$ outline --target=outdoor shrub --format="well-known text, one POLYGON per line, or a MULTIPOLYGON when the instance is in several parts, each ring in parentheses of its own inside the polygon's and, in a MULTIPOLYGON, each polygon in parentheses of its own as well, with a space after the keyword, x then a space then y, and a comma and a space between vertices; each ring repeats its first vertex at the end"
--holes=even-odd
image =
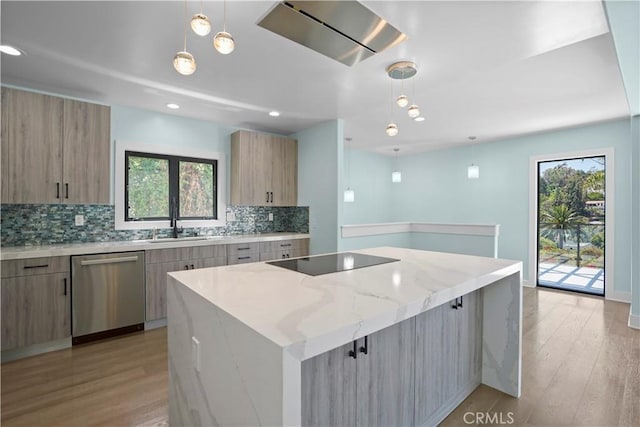
POLYGON ((597 247, 593 246, 590 246, 583 249, 581 249, 581 254, 595 257, 599 257, 603 255, 603 250, 597 247))
POLYGON ((594 247, 602 249, 604 246, 605 239, 604 238, 604 234, 605 233, 601 232, 596 234, 591 238, 591 243, 594 247))
POLYGON ((553 250, 557 249, 557 247, 556 243, 552 240, 545 237, 540 237, 539 240, 539 247, 544 250, 553 250))

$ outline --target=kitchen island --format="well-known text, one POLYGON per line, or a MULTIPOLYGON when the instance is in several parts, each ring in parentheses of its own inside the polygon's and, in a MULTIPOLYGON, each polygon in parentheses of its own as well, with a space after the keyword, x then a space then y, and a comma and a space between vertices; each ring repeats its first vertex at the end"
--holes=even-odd
POLYGON ((513 396, 520 397, 522 313, 522 263, 517 261, 386 247, 355 251, 342 259, 344 271, 313 276, 266 263, 259 263, 169 273, 168 289, 169 412, 171 425, 334 425, 354 424, 435 425, 456 407, 480 382, 513 396), (392 262, 354 269, 353 258, 362 255, 391 258, 392 262))

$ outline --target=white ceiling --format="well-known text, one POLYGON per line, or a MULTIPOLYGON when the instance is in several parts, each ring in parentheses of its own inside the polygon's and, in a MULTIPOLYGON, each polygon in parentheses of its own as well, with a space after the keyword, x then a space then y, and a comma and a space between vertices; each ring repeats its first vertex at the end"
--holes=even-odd
MULTIPOLYGON (((476 135, 478 142, 629 116, 629 112, 613 43, 601 1, 493 1, 489 2, 365 1, 365 5, 408 35, 408 40, 350 68, 255 25, 275 2, 230 0, 227 4, 227 29, 236 39, 236 49, 231 55, 219 55, 212 46, 212 35, 201 38, 190 32, 186 48, 197 58, 197 72, 191 76, 181 76, 172 68, 172 57, 182 48, 184 25, 184 2, 165 1, 57 2, 1 1, 1 43, 15 45, 27 54, 17 58, 2 54, 2 84, 16 85, 110 104, 130 106, 207 120, 226 125, 289 134, 330 119, 344 119, 346 137, 352 138, 351 146, 391 154, 393 147, 400 146, 402 154, 467 143, 469 135, 476 135), (391 105, 391 80, 385 73, 386 66, 398 60, 413 60, 419 67, 417 76, 405 82, 405 91, 420 107, 427 120, 416 124, 399 108, 391 105), (401 130, 396 137, 387 137, 384 130, 392 115, 401 130), (169 101, 182 105, 175 113, 164 107, 169 101), (276 119, 267 113, 275 108, 283 114, 276 119)), ((223 2, 204 1, 204 12, 213 20, 214 32, 221 30, 223 2)), ((200 1, 189 1, 189 15, 199 11, 200 1)), ((399 82, 395 82, 394 95, 399 95, 399 82)))

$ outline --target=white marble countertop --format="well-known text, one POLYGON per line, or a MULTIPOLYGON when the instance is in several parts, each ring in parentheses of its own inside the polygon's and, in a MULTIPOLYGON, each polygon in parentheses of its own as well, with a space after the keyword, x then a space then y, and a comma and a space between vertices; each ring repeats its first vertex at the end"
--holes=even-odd
POLYGON ((291 233, 264 233, 262 234, 254 234, 223 236, 200 236, 195 238, 180 238, 176 239, 168 238, 154 240, 138 240, 80 243, 34 246, 2 247, 0 251, 1 260, 11 260, 55 256, 80 255, 87 254, 134 251, 184 247, 256 242, 311 238, 309 234, 291 233))
POLYGON ((521 283, 522 262, 518 261, 388 247, 382 247, 351 252, 395 258, 401 261, 352 270, 316 276, 310 276, 261 262, 248 264, 174 272, 168 274, 187 288, 291 354, 295 359, 304 360, 394 324, 511 275, 518 274, 521 283))

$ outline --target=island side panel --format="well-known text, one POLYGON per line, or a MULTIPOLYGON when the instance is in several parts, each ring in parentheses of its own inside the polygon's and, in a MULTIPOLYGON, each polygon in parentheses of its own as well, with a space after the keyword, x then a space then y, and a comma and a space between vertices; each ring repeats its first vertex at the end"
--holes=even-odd
POLYGON ((167 283, 168 320, 169 388, 169 425, 284 425, 290 416, 290 410, 285 409, 283 382, 289 375, 282 370, 293 361, 283 359, 283 350, 274 344, 201 297, 169 275, 167 283), (193 349, 192 336, 199 340, 199 371, 194 368, 197 363, 193 349))
POLYGON ((515 397, 520 397, 521 393, 522 334, 522 279, 521 270, 519 272, 499 280, 483 288, 483 324, 482 383, 515 397))

